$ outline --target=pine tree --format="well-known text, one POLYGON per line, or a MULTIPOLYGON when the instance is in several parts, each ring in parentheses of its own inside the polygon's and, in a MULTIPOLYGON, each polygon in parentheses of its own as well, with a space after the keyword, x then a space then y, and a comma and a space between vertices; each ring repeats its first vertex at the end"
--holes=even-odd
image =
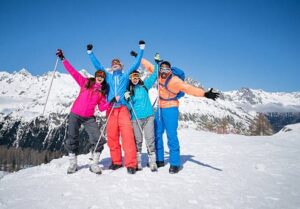
POLYGON ((272 135, 273 133, 272 127, 265 115, 262 113, 258 113, 258 115, 254 118, 253 122, 250 127, 251 136, 252 135, 272 135))

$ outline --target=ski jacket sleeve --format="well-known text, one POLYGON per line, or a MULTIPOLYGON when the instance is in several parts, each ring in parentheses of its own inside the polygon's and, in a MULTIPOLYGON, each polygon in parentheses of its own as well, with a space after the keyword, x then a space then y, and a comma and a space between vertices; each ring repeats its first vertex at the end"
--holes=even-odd
POLYGON ((97 70, 101 70, 106 72, 104 73, 108 73, 107 71, 96 57, 93 52, 92 52, 88 54, 90 59, 92 63, 96 69, 97 70))
POLYGON ((142 58, 144 51, 143 49, 139 49, 139 51, 137 57, 136 57, 134 62, 133 64, 128 71, 125 72, 124 75, 129 77, 129 75, 132 71, 137 70, 141 63, 142 58))
POLYGON ((158 64, 155 64, 154 72, 146 79, 145 79, 144 84, 148 90, 149 89, 154 85, 154 84, 158 77, 158 64))
POLYGON ((192 95, 198 97, 204 97, 204 95, 205 91, 203 89, 195 87, 191 85, 186 83, 176 76, 173 76, 168 84, 168 88, 173 92, 177 92, 181 91, 189 95, 192 95))
POLYGON ((108 101, 107 103, 106 96, 101 96, 101 98, 98 103, 98 107, 99 111, 103 112, 103 111, 107 110, 110 105, 110 104, 108 101))
POLYGON ((148 72, 152 73, 154 70, 154 65, 149 61, 144 58, 141 60, 142 65, 145 67, 148 72))
POLYGON ((62 62, 65 68, 69 73, 75 80, 79 85, 81 87, 83 87, 87 81, 87 78, 86 78, 79 73, 68 61, 69 60, 64 59, 62 62))

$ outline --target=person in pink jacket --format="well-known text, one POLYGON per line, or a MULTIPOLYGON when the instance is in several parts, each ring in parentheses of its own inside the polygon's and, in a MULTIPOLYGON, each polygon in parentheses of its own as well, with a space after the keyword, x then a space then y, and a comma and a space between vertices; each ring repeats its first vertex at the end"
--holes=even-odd
MULTIPOLYGON (((94 115, 95 109, 97 105, 100 111, 105 111, 109 107, 109 103, 106 101, 106 97, 108 86, 104 79, 106 75, 104 71, 99 70, 95 72, 95 78, 87 78, 81 75, 65 58, 62 50, 58 49, 56 54, 63 64, 65 68, 75 80, 80 87, 80 92, 78 96, 72 106, 71 111, 69 115, 68 136, 65 142, 65 147, 69 154, 69 158, 70 164, 67 171, 68 174, 74 173, 78 170, 77 161, 77 157, 79 149, 79 130, 81 125, 83 125, 89 136, 89 142, 95 147, 97 143, 100 136, 100 130, 96 122, 94 115)), ((93 159, 90 167, 90 171, 98 174, 102 174, 101 168, 98 166, 100 155, 106 142, 105 138, 101 138, 97 146, 93 155, 93 159)))

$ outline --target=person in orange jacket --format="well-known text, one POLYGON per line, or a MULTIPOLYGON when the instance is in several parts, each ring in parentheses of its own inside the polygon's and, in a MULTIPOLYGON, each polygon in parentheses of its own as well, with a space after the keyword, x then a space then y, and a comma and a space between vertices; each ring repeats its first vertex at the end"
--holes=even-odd
MULTIPOLYGON (((164 159, 163 133, 166 130, 168 142, 168 146, 170 151, 170 164, 169 173, 173 174, 178 173, 181 167, 180 156, 180 148, 177 133, 179 112, 178 108, 179 102, 177 98, 177 94, 181 91, 187 94, 192 95, 198 97, 205 97, 214 100, 219 97, 219 93, 216 93, 211 90, 206 92, 202 89, 198 88, 186 83, 172 73, 171 67, 171 63, 167 61, 162 61, 159 65, 159 77, 158 79, 159 83, 158 87, 159 101, 159 107, 156 113, 155 120, 155 142, 157 158, 157 166, 160 167, 165 166, 164 159), (169 77, 169 81, 166 88, 164 84, 166 81, 169 77)), ((154 72, 154 65, 147 60, 142 58, 142 65, 150 72, 154 72)), ((156 60, 157 66, 158 64, 158 60, 156 60)), ((134 55, 133 53, 130 54, 134 55)))

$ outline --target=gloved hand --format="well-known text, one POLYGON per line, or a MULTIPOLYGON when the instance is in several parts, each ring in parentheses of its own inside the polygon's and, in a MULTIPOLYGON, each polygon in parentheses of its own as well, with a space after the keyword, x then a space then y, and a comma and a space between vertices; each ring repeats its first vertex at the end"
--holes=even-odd
POLYGON ((211 92, 214 90, 213 89, 212 87, 209 91, 205 92, 204 96, 207 98, 212 99, 215 101, 219 96, 219 93, 215 92, 211 92))
POLYGON ((141 40, 140 39, 139 44, 140 49, 144 50, 145 46, 145 41, 141 40))
POLYGON ((92 44, 88 44, 87 47, 87 53, 90 54, 92 52, 93 46, 92 44))
POLYGON ((60 60, 64 60, 65 58, 63 53, 61 49, 57 49, 56 55, 60 60))
POLYGON ((127 102, 131 99, 131 95, 130 91, 126 91, 124 95, 125 99, 127 102))
POLYGON ((109 102, 112 103, 116 103, 117 101, 116 97, 115 97, 109 102))
POLYGON ((156 53, 154 57, 155 62, 158 63, 162 61, 160 58, 160 54, 158 53, 156 53))
POLYGON ((132 50, 130 53, 131 56, 137 57, 137 53, 136 52, 132 50))
POLYGON ((87 50, 92 50, 93 49, 93 45, 92 44, 88 44, 87 46, 87 50))

